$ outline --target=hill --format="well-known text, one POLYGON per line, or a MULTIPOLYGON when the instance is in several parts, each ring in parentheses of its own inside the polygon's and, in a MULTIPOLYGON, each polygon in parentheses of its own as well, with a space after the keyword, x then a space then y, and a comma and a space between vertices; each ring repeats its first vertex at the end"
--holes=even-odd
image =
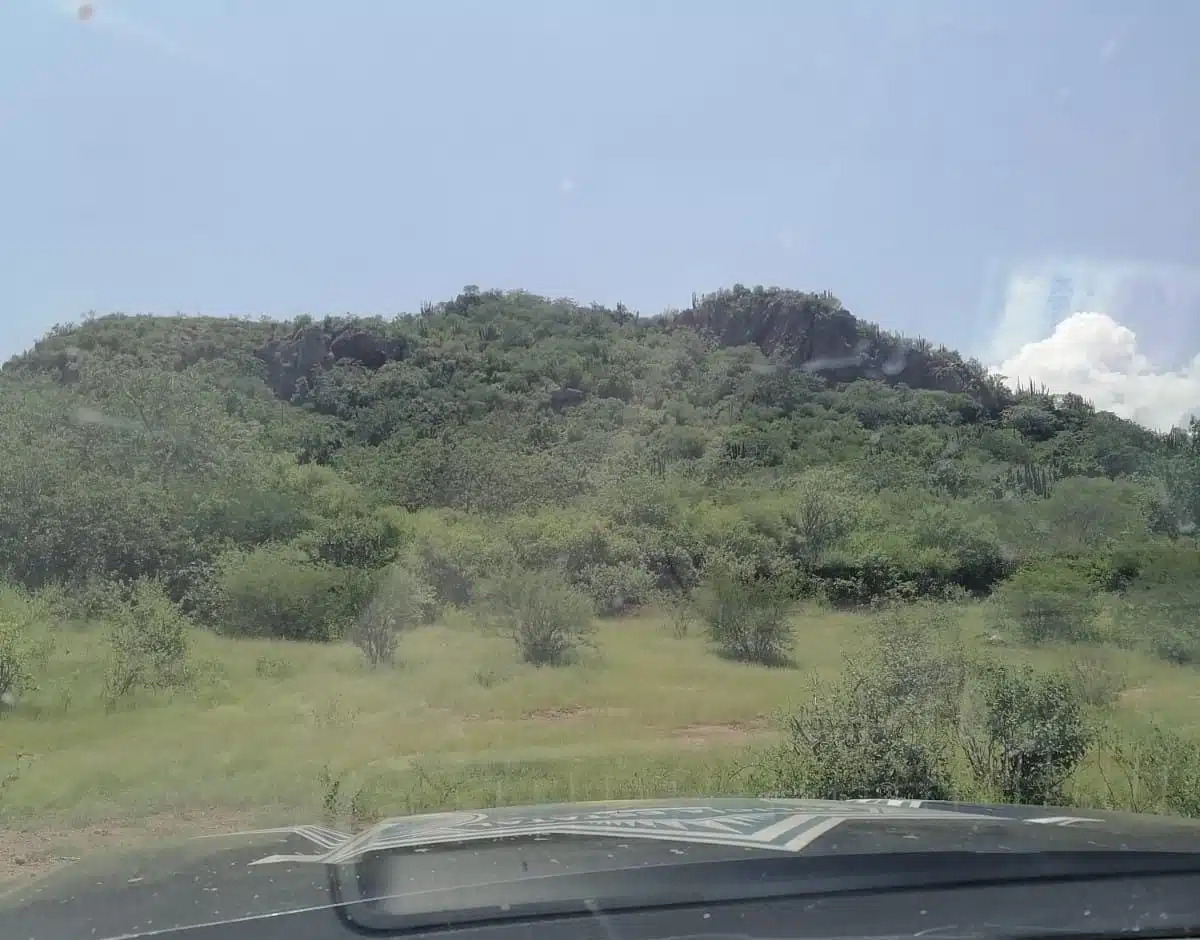
POLYGON ((1191 666, 1200 661, 1200 434, 1161 435, 1098 410, 1077 396, 1009 387, 975 361, 858 320, 830 295, 738 286, 657 316, 470 288, 452 300, 403 316, 289 320, 103 316, 57 329, 0 370, 0 753, 40 755, 1 785, 0 817, 10 829, 35 814, 68 814, 77 820, 189 807, 262 810, 274 798, 284 819, 321 791, 319 805, 351 796, 372 813, 484 802, 757 790, 837 797, 950 795, 1200 811, 1200 744, 1183 733, 1143 728, 1139 707, 1194 726, 1191 666), (741 749, 768 747, 772 709, 790 708, 800 667, 826 683, 784 730, 786 747, 748 765, 741 749), (1094 761, 1168 768, 1114 796, 1111 774, 1094 761), (1082 711, 1131 738, 1100 742, 1082 711))
POLYGON ((526 563, 561 565, 607 611, 625 610, 664 590, 685 590, 696 584, 710 556, 728 556, 749 573, 804 572, 804 583, 840 603, 959 590, 985 593, 1029 556, 1104 553, 1154 540, 1187 541, 1198 509, 1194 439, 1184 434, 1161 435, 1095 409, 1077 396, 1008 388, 976 362, 856 319, 832 295, 736 286, 657 317, 473 288, 415 315, 275 321, 114 315, 56 330, 4 366, 0 381, 0 443, 7 458, 0 540, 0 577, 29 587, 163 576, 175 598, 191 605, 229 553, 296 550, 291 562, 374 572, 419 544, 446 600, 457 596, 494 553, 511 551, 526 563))

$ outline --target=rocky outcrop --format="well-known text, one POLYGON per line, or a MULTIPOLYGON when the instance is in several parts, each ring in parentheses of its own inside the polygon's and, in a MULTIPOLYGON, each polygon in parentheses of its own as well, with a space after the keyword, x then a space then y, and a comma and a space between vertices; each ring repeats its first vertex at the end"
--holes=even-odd
POLYGON ((325 324, 308 324, 300 327, 289 335, 269 339, 254 351, 254 356, 265 364, 268 383, 278 397, 287 400, 292 398, 301 379, 309 380, 315 371, 327 369, 339 361, 344 361, 372 370, 377 370, 390 361, 403 358, 407 350, 404 341, 385 336, 370 329, 357 326, 331 326, 327 320, 325 324))
POLYGON ((986 395, 982 367, 965 361, 956 353, 888 333, 873 324, 857 319, 831 293, 812 293, 757 287, 752 289, 740 286, 695 299, 692 307, 678 314, 673 325, 702 330, 724 346, 755 345, 766 355, 839 383, 868 377, 918 388, 986 395))

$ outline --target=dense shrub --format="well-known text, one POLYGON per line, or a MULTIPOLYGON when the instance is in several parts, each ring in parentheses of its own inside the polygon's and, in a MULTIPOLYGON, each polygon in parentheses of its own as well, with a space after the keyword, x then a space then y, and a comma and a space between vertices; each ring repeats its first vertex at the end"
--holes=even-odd
POLYGON ((778 796, 836 799, 884 798, 949 799, 954 795, 952 765, 959 708, 966 671, 965 662, 953 639, 948 642, 923 623, 891 620, 869 648, 846 656, 840 678, 834 683, 818 683, 807 703, 785 721, 785 742, 769 754, 758 773, 759 788, 778 796))
POLYGON ((724 566, 716 565, 714 570, 696 593, 695 602, 698 615, 706 626, 709 640, 720 654, 736 661, 779 666, 787 661, 794 645, 793 627, 789 619, 792 602, 787 583, 776 580, 750 580, 724 566))
POLYGON ((457 514, 442 513, 421 518, 409 563, 433 589, 440 602, 460 606, 471 604, 476 586, 494 575, 497 570, 509 560, 511 550, 508 544, 494 533, 457 514))
POLYGON ((111 704, 137 690, 159 690, 179 688, 187 685, 193 676, 190 660, 190 625, 186 617, 171 601, 161 582, 143 578, 133 585, 128 603, 114 609, 110 615, 109 647, 110 655, 104 683, 105 698, 111 704))
POLYGON ((1200 742, 1156 724, 1129 733, 1115 734, 1107 743, 1111 754, 1114 773, 1105 774, 1110 805, 1134 812, 1168 812, 1190 817, 1200 817, 1200 742))
POLYGON ((569 663, 583 646, 588 645, 593 628, 593 608, 588 598, 569 585, 553 571, 512 570, 483 584, 476 601, 477 614, 486 627, 512 640, 522 661, 539 666, 557 666, 569 663))
POLYGON ((388 569, 379 579, 374 595, 350 627, 350 638, 363 654, 369 664, 375 666, 393 662, 400 635, 430 620, 437 610, 434 593, 428 584, 416 573, 404 565, 398 564, 388 569))
POLYGON ((1115 605, 1115 618, 1123 639, 1169 662, 1181 665, 1200 663, 1200 559, 1200 552, 1190 545, 1181 546, 1167 545, 1146 552, 1139 557, 1137 575, 1129 579, 1122 596, 1115 605))
POLYGON ((1028 667, 1022 669, 990 662, 982 673, 973 720, 964 738, 964 749, 973 777, 986 791, 1007 802, 1044 805, 1062 801, 1062 786, 1083 758, 1092 739, 1080 698, 1067 675, 1055 673, 1040 676, 1028 667))
POLYGON ((384 515, 356 515, 322 521, 319 526, 302 536, 299 543, 315 560, 340 567, 382 568, 395 559, 402 549, 405 532, 394 519, 384 515))
POLYGON ((1013 625, 1025 640, 1035 643, 1085 640, 1095 636, 1095 619, 1099 611, 1099 601, 1094 584, 1075 567, 1062 561, 1048 561, 1025 566, 999 587, 993 596, 996 611, 1002 623, 1013 625))
POLYGON ((220 558, 209 604, 209 615, 220 631, 234 635, 303 640, 325 641, 338 637, 369 596, 372 581, 360 573, 314 562, 302 550, 286 547, 265 547, 249 552, 232 552, 220 558))
POLYGON ((8 611, 0 607, 0 709, 13 705, 20 694, 35 685, 35 679, 33 674, 27 625, 8 611))

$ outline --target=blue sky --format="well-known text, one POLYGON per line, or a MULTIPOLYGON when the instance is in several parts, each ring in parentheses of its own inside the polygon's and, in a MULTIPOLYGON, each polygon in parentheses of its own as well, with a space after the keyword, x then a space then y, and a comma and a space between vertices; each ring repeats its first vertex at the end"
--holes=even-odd
POLYGON ((87 22, 58 0, 2 0, 0 9, 0 357, 26 347, 53 323, 96 311, 272 314, 409 311, 470 284, 527 289, 655 311, 736 281, 834 290, 860 317, 1008 362, 1076 309, 1097 309, 1136 334, 1139 368, 1189 370, 1200 343, 1200 62, 1200 4, 1190 0, 1002 0, 724 0, 96 0, 87 22), (1048 307, 1044 295, 1057 282, 1061 299, 1048 307))

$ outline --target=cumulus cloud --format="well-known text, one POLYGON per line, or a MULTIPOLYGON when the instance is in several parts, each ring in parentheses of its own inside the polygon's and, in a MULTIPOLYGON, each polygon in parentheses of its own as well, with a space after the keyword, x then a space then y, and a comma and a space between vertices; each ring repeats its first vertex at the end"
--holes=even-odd
POLYGON ((1097 407, 1161 430, 1186 424, 1188 415, 1200 412, 1200 355, 1182 369, 1159 371, 1139 350, 1135 333, 1102 312, 1077 312, 1060 322, 1049 337, 1025 345, 1013 356, 999 365, 997 371, 1013 381, 1042 383, 1053 392, 1074 392, 1092 400, 1097 407))
POLYGON ((1051 261, 1017 268, 1007 276, 989 358, 998 372, 1014 382, 1041 384, 1056 393, 1075 392, 1094 402, 1097 407, 1161 430, 1186 425, 1189 415, 1200 414, 1200 273, 1175 266, 1087 261, 1051 261))

